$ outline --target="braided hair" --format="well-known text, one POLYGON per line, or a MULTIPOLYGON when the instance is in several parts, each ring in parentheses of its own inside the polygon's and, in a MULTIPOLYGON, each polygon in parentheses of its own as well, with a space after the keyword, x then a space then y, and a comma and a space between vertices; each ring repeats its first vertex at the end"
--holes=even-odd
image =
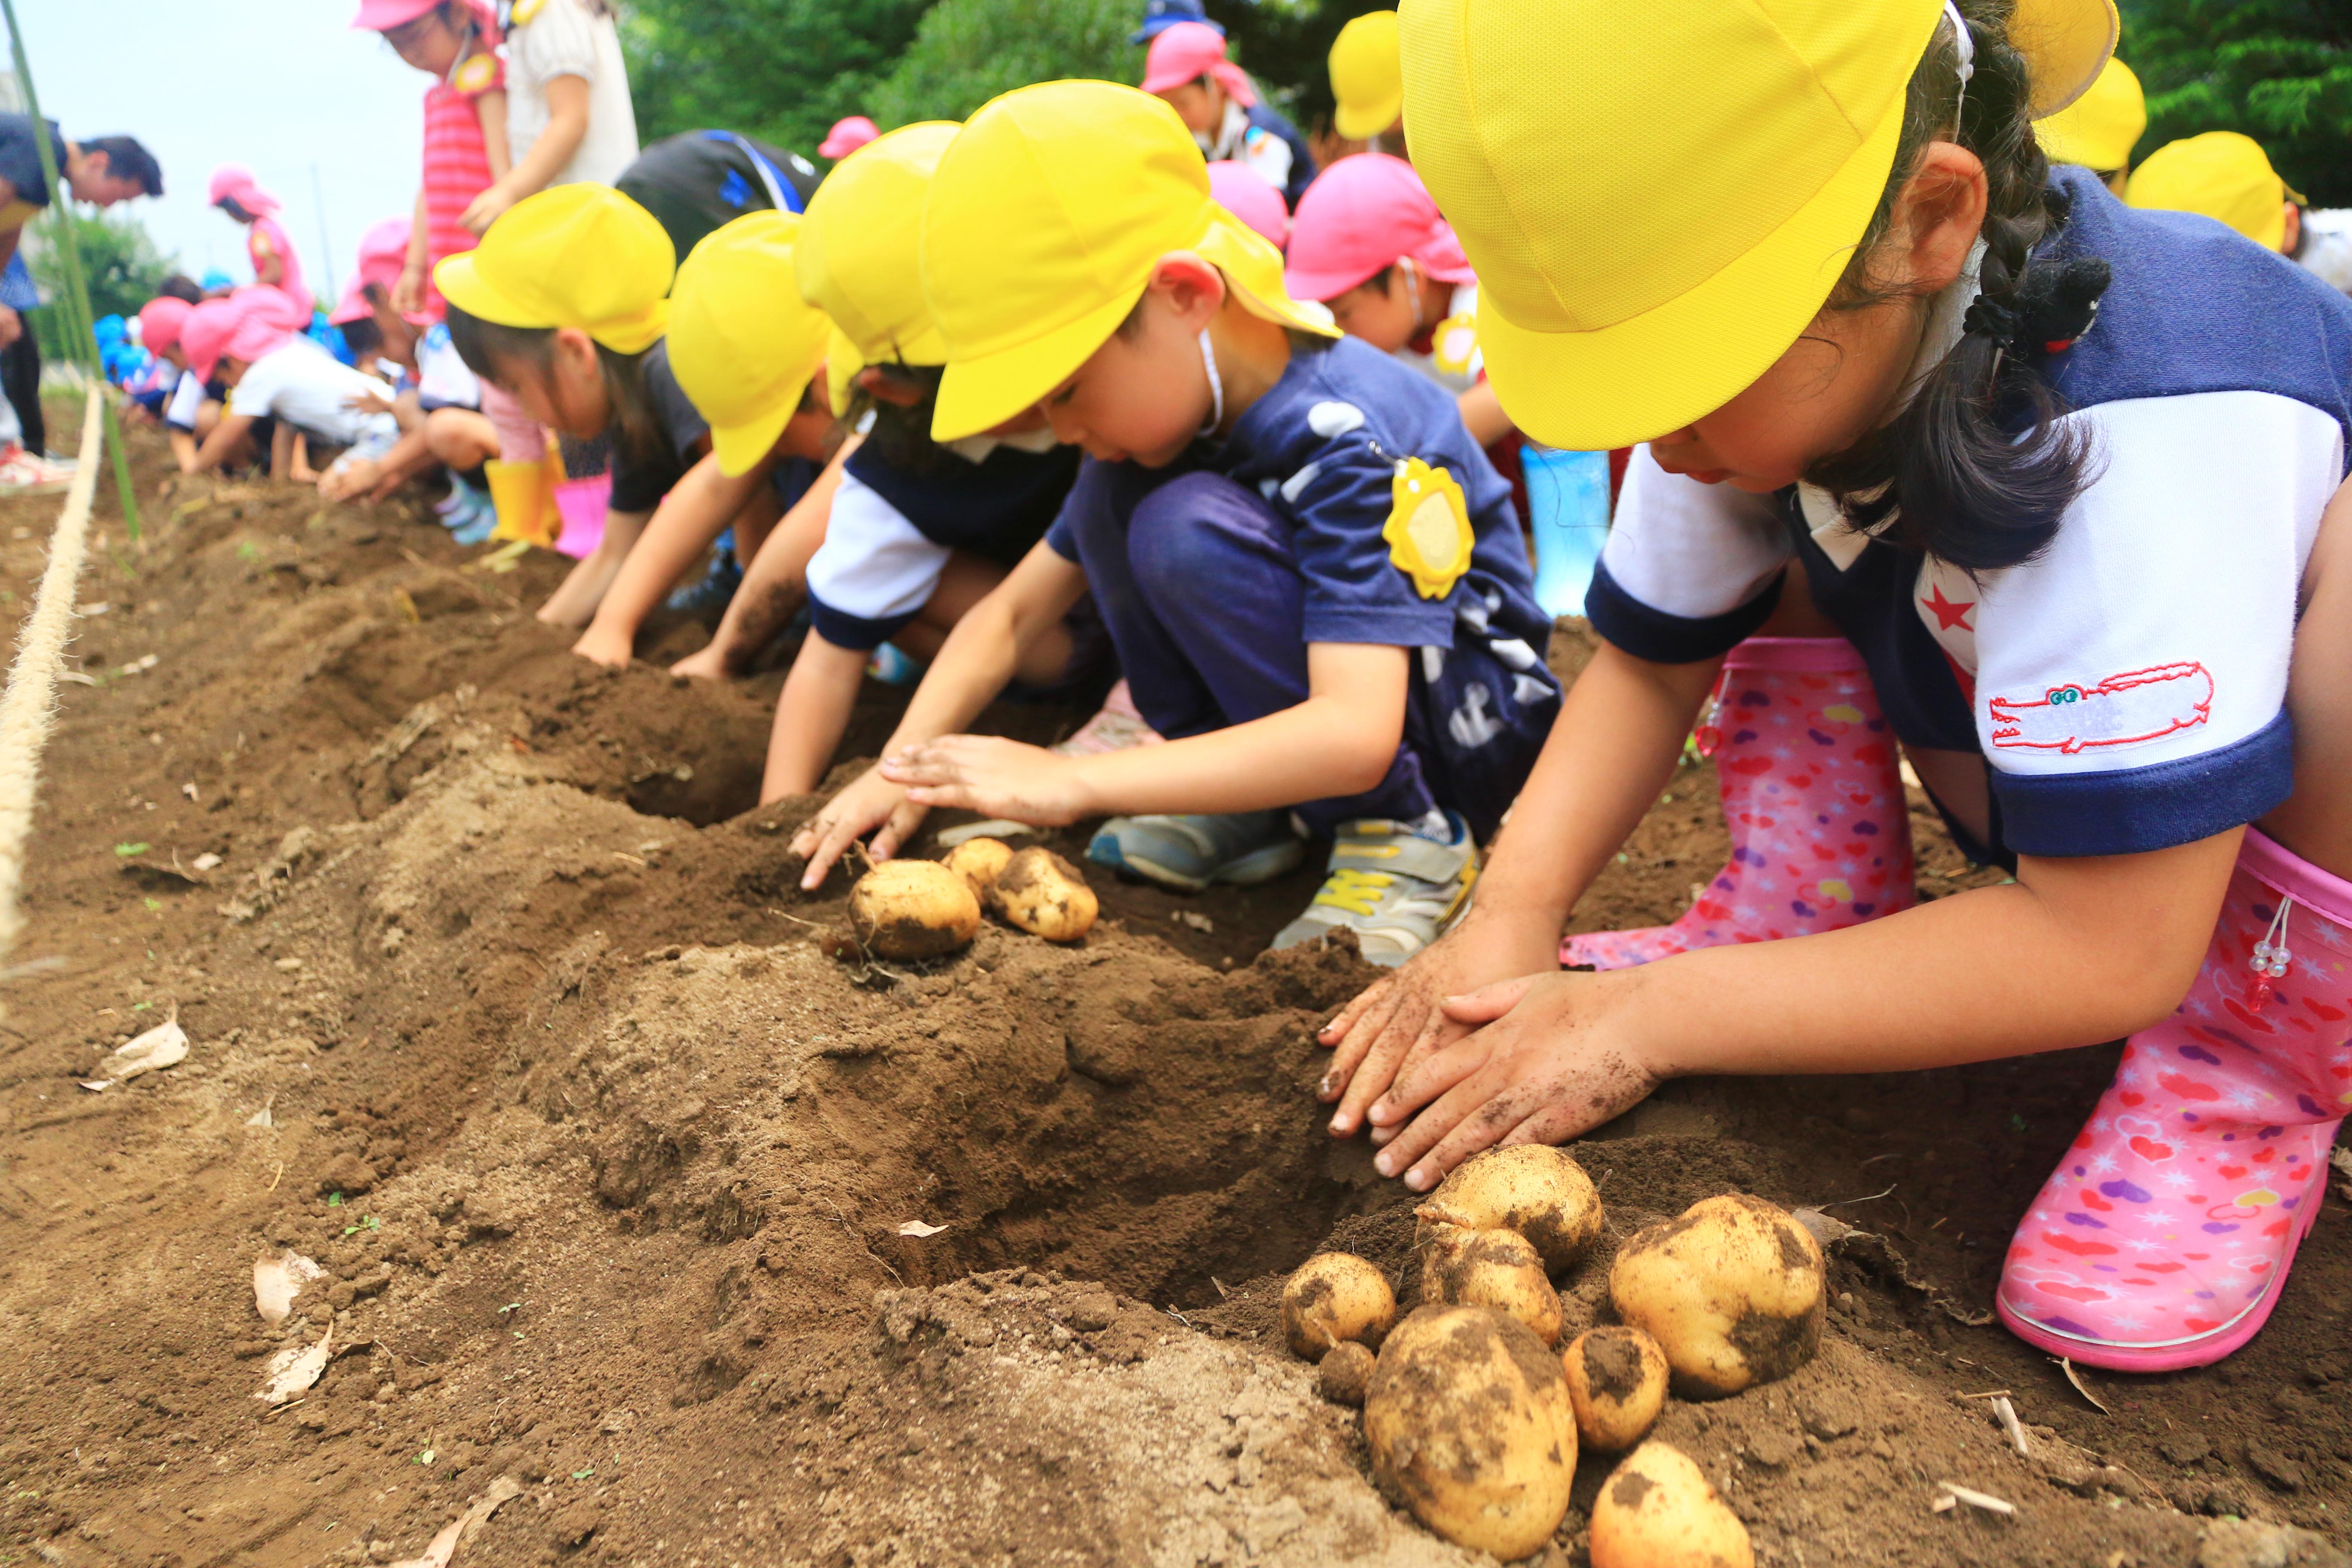
POLYGON ((1897 198, 1929 141, 1954 140, 1980 159, 1989 186, 1977 300, 1967 313, 1960 342, 1926 376, 1900 413, 1856 444, 1811 466, 1805 478, 1837 496, 1850 525, 1867 530, 1895 517, 1885 538, 1972 572, 2000 570, 2032 559, 2050 546, 2066 510, 2093 477, 2090 437, 2059 422, 2068 407, 2042 374, 2042 362, 2088 330, 2110 276, 2104 260, 2035 258, 2035 247, 2063 226, 2069 213, 2032 128, 2028 63, 2007 37, 2012 0, 1958 0, 1973 45, 1974 70, 1962 90, 1960 45, 1948 15, 1909 82, 1894 176, 1826 309, 1848 311, 1884 302, 1899 293, 1872 282, 1870 262, 1886 234, 1897 198))

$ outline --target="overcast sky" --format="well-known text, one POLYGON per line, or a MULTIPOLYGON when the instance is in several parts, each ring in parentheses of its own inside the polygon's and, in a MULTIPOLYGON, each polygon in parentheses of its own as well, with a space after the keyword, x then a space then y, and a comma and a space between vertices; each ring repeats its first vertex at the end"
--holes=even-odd
POLYGON ((220 266, 242 280, 248 276, 241 229, 204 202, 208 175, 220 162, 244 162, 285 202, 284 221, 317 293, 348 278, 360 234, 372 222, 408 211, 418 185, 422 100, 430 79, 403 64, 374 34, 352 31, 354 0, 14 0, 44 110, 71 138, 124 132, 140 137, 163 165, 167 195, 127 206, 192 274, 220 266))

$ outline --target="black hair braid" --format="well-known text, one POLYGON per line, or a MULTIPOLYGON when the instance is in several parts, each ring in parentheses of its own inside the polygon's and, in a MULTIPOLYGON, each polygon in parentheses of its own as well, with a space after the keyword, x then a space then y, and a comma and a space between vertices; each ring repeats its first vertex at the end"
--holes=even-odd
POLYGON ((1924 379, 1903 411, 1853 447, 1814 464, 1806 478, 1837 495, 1852 526, 1869 529, 1894 519, 1885 537, 1972 572, 1998 570, 2031 560, 2049 546, 2066 511, 2090 478, 2088 436, 2058 423, 2067 408, 2042 372, 2042 356, 2065 349, 2088 328, 2109 278, 2106 264, 2095 258, 2035 259, 2034 248, 2067 221, 2065 202, 2049 184, 2049 165, 2032 132, 2028 62, 2007 38, 2008 0, 1971 0, 1966 6, 1976 65, 1956 124, 1959 53, 1948 24, 1941 26, 1910 83, 1902 142, 1887 195, 1829 309, 1848 310, 1883 302, 1891 296, 1868 282, 1868 263, 1920 150, 1930 139, 1956 139, 1984 164, 1988 191, 1976 300, 1966 316, 1961 342, 1924 379))

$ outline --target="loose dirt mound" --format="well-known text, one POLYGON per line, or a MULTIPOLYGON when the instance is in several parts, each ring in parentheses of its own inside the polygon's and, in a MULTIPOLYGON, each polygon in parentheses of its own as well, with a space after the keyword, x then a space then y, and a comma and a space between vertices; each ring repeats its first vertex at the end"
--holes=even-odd
MULTIPOLYGON (((61 960, 8 987, 0 1063, 0 1562, 299 1564, 405 1559, 504 1476, 522 1489, 460 1547, 461 1563, 1468 1563, 1375 1489, 1353 1414, 1321 1404, 1275 1322, 1281 1276, 1321 1246, 1357 1250, 1409 1282, 1412 1218, 1402 1194, 1321 1131, 1313 1028, 1370 973, 1340 952, 1255 957, 1316 879, 1193 901, 1107 881, 1097 934, 1067 950, 992 928, 950 963, 857 971, 823 956, 841 886, 803 896, 785 843, 814 801, 749 807, 777 678, 724 689, 585 667, 528 615, 558 563, 489 572, 405 510, 323 510, 292 492, 200 485, 152 510, 143 552, 111 526, 58 740, 46 783, 24 959, 61 960), (104 1050, 176 1011, 194 1044, 185 1064, 99 1094, 77 1087, 104 1050), (324 1267, 278 1327, 255 1312, 253 1265, 292 1249, 324 1267), (275 1408, 255 1399, 275 1356, 326 1339, 331 1360, 315 1388, 275 1408)), ((1716 1192, 1823 1204, 1866 1232, 1832 1248, 1835 1306, 1822 1358, 1790 1381, 1664 1421, 1748 1521, 1765 1563, 2194 1563, 2287 1560, 2282 1537, 2210 1525, 2223 1513, 2331 1531, 2352 1505, 2344 1205, 2333 1199, 2267 1332, 2216 1373, 2093 1380, 2106 1415, 1984 1317, 2007 1232, 2112 1066, 2113 1050, 1899 1079, 1682 1083, 1577 1147, 1609 1207, 1611 1240, 1716 1192), (2016 1518, 1929 1508, 1946 1480, 2008 1498, 2016 1518), (2030 1457, 2011 1448, 1977 1394, 2006 1388, 2028 1426, 2030 1457)), ((1686 769, 1583 913, 1588 926, 1669 918, 1725 853, 1711 775, 1686 769)), ((0 604, 25 603, 49 509, 0 511, 0 604)), ((1588 1459, 1551 1562, 1574 1563, 1604 1463, 1588 1459)), ((1601 1312, 1608 1246, 1565 1289, 1572 1327, 1601 1312)), ((1084 715, 1006 705, 990 721, 1042 741, 1084 715)), ((1928 892, 1974 880, 1920 816, 1928 892)), ((874 689, 852 749, 877 746, 901 698, 874 689)))

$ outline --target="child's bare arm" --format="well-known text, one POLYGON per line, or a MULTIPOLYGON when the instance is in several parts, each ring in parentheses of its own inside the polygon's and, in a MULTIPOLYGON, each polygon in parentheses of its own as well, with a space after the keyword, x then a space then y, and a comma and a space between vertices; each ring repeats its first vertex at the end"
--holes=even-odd
POLYGON ((476 114, 482 128, 486 155, 494 182, 504 179, 510 171, 512 163, 508 136, 508 94, 502 87, 475 95, 476 114))
POLYGON ((406 258, 393 292, 394 307, 404 313, 414 314, 423 310, 428 270, 428 212, 425 190, 420 186, 413 206, 412 224, 406 258))
POLYGON ((772 733, 761 792, 761 803, 814 790, 824 778, 848 725, 869 656, 865 651, 841 647, 812 631, 797 655, 781 696, 772 733))
POLYGON ((663 500, 597 607, 594 618, 572 651, 595 662, 616 667, 628 663, 638 629, 684 573, 724 530, 757 488, 767 481, 767 466, 730 478, 720 472, 715 453, 698 460, 663 500))
POLYGON ((583 78, 568 74, 549 79, 546 88, 550 121, 522 157, 470 202, 459 221, 478 235, 516 202, 546 188, 569 163, 584 139, 588 128, 589 85, 583 78))
POLYGON ((306 436, 298 431, 293 434, 289 453, 290 461, 287 477, 297 484, 315 484, 320 477, 319 472, 310 465, 306 436))
POLYGON ((1489 447, 1507 437, 1515 427, 1490 383, 1482 381, 1469 390, 1460 395, 1457 403, 1465 428, 1481 447, 1489 447))
MULTIPOLYGON (((1087 590, 1085 574, 1042 541, 1029 552, 998 588, 968 612, 949 637, 885 750, 887 756, 967 728, 1013 678, 1024 649, 1056 626, 1087 590)), ((793 838, 793 851, 809 858, 801 885, 814 889, 852 841, 878 827, 872 853, 887 858, 915 831, 929 808, 913 803, 877 768, 842 791, 793 838)))
POLYGON ((808 489, 776 525, 745 565, 745 576, 725 611, 709 647, 672 667, 672 671, 709 679, 726 679, 740 673, 781 628, 805 598, 807 564, 824 537, 832 502, 848 458, 863 439, 854 437, 845 442, 808 489))
POLYGON ((206 472, 219 466, 247 435, 254 422, 253 416, 234 415, 225 411, 210 434, 197 451, 189 472, 206 472))
POLYGON ((197 472, 198 445, 194 436, 185 431, 174 428, 170 433, 170 445, 180 471, 184 474, 197 472))

